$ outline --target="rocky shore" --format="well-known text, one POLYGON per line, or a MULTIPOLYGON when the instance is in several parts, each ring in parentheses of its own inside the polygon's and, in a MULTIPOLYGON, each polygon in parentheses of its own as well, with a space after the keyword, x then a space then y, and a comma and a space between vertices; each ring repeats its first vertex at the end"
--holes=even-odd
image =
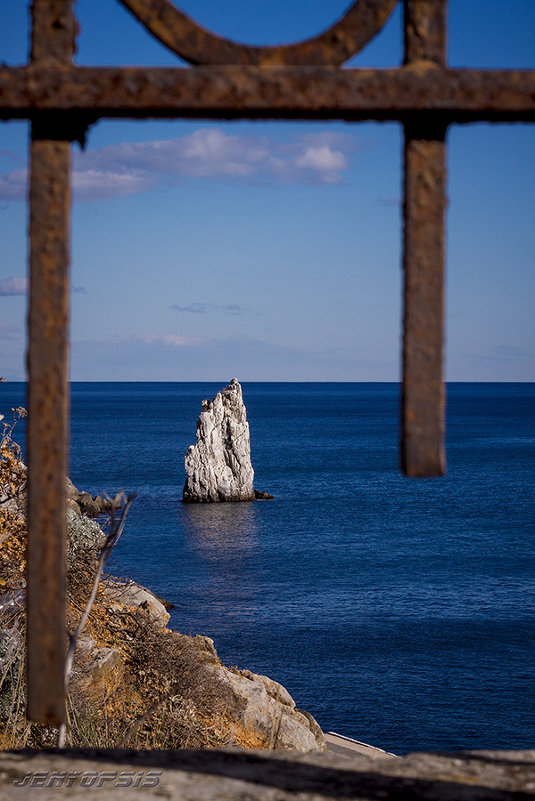
POLYGON ((183 747, 193 741, 197 745, 212 745, 216 743, 198 743, 199 735, 207 726, 219 744, 231 744, 264 749, 286 749, 304 752, 326 750, 325 739, 319 726, 309 713, 299 710, 287 690, 273 679, 249 671, 222 665, 212 639, 201 635, 188 636, 168 628, 169 614, 161 600, 147 589, 132 581, 107 578, 101 582, 99 602, 94 614, 94 624, 80 642, 80 655, 74 681, 80 690, 81 682, 93 696, 124 701, 125 688, 129 687, 131 693, 153 684, 155 690, 153 702, 168 705, 165 716, 167 728, 177 725, 182 731, 174 747, 183 747), (143 629, 143 635, 134 635, 124 621, 129 616, 143 629), (125 637, 121 642, 117 637, 118 624, 125 637), (143 655, 145 641, 148 654, 143 655), (188 721, 184 729, 184 712, 188 721))
POLYGON ((98 495, 94 496, 85 491, 79 491, 68 477, 66 479, 66 486, 67 506, 77 514, 89 517, 94 518, 111 511, 114 506, 114 502, 110 499, 106 497, 98 495))
MULTIPOLYGON (((302 752, 326 750, 323 732, 311 715, 299 709, 286 689, 271 678, 221 664, 212 639, 201 635, 189 636, 167 628, 169 613, 161 599, 134 581, 106 577, 100 582, 97 597, 77 647, 69 688, 69 745, 86 747, 191 748, 236 745, 248 748, 296 750, 302 752)), ((57 733, 47 727, 27 723, 24 716, 25 548, 27 535, 25 513, 25 471, 18 466, 7 483, 0 481, 0 729, 0 748, 53 747, 57 733)), ((67 513, 68 546, 66 599, 68 628, 72 632, 78 624, 90 590, 104 536, 101 527, 85 513, 98 514, 110 507, 110 500, 78 491, 67 479, 68 508, 67 513)))

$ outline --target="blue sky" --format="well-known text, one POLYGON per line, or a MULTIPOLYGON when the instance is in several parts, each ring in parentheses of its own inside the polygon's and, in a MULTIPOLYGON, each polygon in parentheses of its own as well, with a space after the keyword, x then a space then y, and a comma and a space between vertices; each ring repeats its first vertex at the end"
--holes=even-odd
MULTIPOLYGON (((190 121, 103 121, 91 128, 85 153, 73 146, 73 179, 71 373, 73 380, 262 380, 398 380, 401 326, 401 130, 397 124, 238 122, 190 121)), ((532 125, 454 126, 449 131, 449 204, 447 224, 447 376, 449 380, 535 380, 534 254, 535 250, 535 130, 532 125)), ((26 123, 0 123, 0 373, 13 381, 24 378, 27 248, 25 191, 28 139, 26 123)), ((449 61, 454 66, 535 68, 535 0, 450 0, 449 61)), ((348 0, 274 2, 270 0, 181 0, 180 7, 210 29, 238 40, 261 44, 296 40, 320 32, 345 10, 348 0)), ((180 62, 157 42, 114 0, 77 0, 77 15, 81 25, 77 59, 79 64, 139 64, 172 66, 180 62)), ((12 64, 25 63, 28 44, 28 5, 22 0, 3 0, 0 9, 0 59, 12 64)), ((398 9, 378 37, 351 62, 350 66, 393 66, 401 59, 401 15, 398 9)))

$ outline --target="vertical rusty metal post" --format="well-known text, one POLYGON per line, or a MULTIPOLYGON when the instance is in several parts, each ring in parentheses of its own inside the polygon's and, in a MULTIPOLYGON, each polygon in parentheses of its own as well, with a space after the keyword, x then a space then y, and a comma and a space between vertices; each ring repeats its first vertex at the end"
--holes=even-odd
MULTIPOLYGON (((445 391, 443 373, 444 329, 444 273, 445 251, 446 167, 445 124, 417 115, 405 122, 404 165, 404 239, 403 244, 404 294, 403 375, 402 404, 401 467, 407 476, 439 476, 445 472, 444 434, 445 430, 445 391)), ((446 46, 446 2, 442 0, 405 0, 405 64, 444 67, 446 46)))
POLYGON ((411 64, 421 61, 431 62, 440 67, 444 67, 446 62, 447 26, 447 0, 404 0, 404 64, 411 64))
MULTIPOLYGON (((64 591, 65 533, 65 476, 67 472, 68 434, 68 349, 70 202, 70 143, 58 129, 58 121, 39 113, 32 121, 31 139, 30 210, 30 275, 28 372, 28 446, 29 490, 28 513, 29 541, 28 547, 27 634, 28 657, 27 680, 28 698, 27 715, 30 720, 57 725, 65 720, 64 664, 66 647, 64 591)), ((35 65, 71 64, 74 47, 75 24, 71 0, 33 0, 32 11, 33 20, 31 58, 35 65)))

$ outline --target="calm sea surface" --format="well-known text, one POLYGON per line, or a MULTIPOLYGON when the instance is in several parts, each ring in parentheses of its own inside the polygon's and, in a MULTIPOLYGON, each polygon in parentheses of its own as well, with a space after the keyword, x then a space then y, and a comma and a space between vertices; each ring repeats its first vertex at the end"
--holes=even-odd
MULTIPOLYGON (((405 480, 397 470, 398 385, 392 384, 243 383, 250 424, 255 486, 276 495, 275 501, 201 506, 181 505, 185 450, 195 439, 195 424, 203 397, 213 397, 221 385, 196 383, 76 383, 72 385, 71 477, 78 487, 95 493, 138 490, 139 495, 108 570, 133 578, 176 604, 170 624, 186 633, 205 633, 214 639, 222 661, 275 677, 289 689, 299 706, 312 712, 324 727, 400 753, 416 749, 515 748, 535 746, 535 532, 533 503, 535 486, 535 384, 453 384, 448 387, 448 476, 443 479, 405 480)), ((23 384, 0 385, 0 413, 24 401, 23 384)))

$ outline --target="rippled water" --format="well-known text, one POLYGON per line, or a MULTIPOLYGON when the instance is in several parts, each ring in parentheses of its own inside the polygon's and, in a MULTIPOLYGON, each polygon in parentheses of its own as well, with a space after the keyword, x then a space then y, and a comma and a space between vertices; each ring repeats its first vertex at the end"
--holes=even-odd
MULTIPOLYGON (((78 486, 97 493, 123 487, 140 492, 109 570, 131 576, 176 604, 171 623, 181 631, 211 635, 223 661, 268 674, 286 685, 300 706, 312 712, 323 726, 394 751, 472 747, 528 747, 535 743, 535 572, 533 502, 535 483, 535 384, 455 384, 448 387, 448 475, 445 479, 408 480, 397 472, 397 384, 244 384, 256 474, 255 486, 276 495, 275 501, 201 506, 181 505, 184 453, 195 438, 195 423, 203 397, 212 397, 220 387, 214 384, 73 384, 72 397, 72 478, 78 486)), ((9 406, 22 400, 22 386, 0 386, 0 396, 9 406)))

